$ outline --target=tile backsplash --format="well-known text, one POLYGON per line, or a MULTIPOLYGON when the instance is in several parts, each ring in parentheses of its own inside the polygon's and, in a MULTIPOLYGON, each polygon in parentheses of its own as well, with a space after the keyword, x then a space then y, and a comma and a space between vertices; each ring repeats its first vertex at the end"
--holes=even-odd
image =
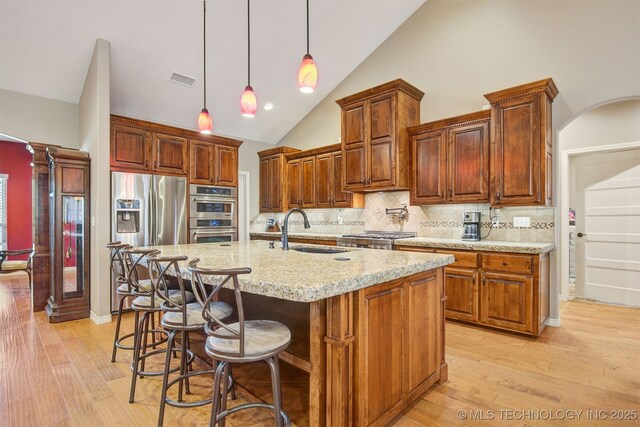
MULTIPOLYGON (((409 191, 366 193, 364 209, 310 209, 306 210, 313 232, 343 234, 363 232, 365 230, 392 231, 414 231, 420 237, 460 238, 462 234, 462 218, 465 211, 481 211, 482 237, 486 236, 490 229, 489 204, 466 204, 423 206, 409 206, 409 191), (408 216, 403 220, 385 214, 385 208, 399 208, 403 204, 407 204, 408 216)), ((544 207, 510 207, 500 209, 499 226, 493 228, 485 240, 542 242, 554 242, 554 208, 544 207), (525 228, 513 228, 513 217, 530 217, 530 226, 525 228)), ((283 212, 273 214, 259 214, 251 223, 251 232, 265 231, 267 220, 272 217, 280 221, 284 218, 283 212)), ((304 232, 302 217, 295 212, 290 218, 290 232, 304 232)))

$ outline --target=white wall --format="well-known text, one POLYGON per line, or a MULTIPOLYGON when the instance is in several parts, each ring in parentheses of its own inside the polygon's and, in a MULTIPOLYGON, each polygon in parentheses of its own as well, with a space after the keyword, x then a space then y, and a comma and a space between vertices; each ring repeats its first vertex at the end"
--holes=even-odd
POLYGON ((79 110, 80 149, 89 152, 91 159, 91 217, 96 226, 91 226, 91 319, 98 323, 110 321, 110 306, 111 290, 109 257, 104 245, 110 241, 110 175, 109 170, 110 118, 110 46, 108 41, 97 39, 80 99, 79 110))
POLYGON ((38 142, 59 145, 71 148, 79 148, 78 119, 79 106, 76 104, 0 89, 0 132, 12 136, 31 142, 38 142))
POLYGON ((335 143, 340 136, 340 110, 334 101, 344 96, 396 78, 403 78, 426 93, 421 105, 421 121, 425 122, 479 110, 487 102, 482 94, 548 77, 553 78, 560 92, 553 105, 554 128, 563 124, 581 112, 606 101, 640 94, 640 54, 638 50, 640 1, 500 1, 490 0, 456 1, 429 0, 358 67, 310 113, 278 143, 304 149, 335 143))

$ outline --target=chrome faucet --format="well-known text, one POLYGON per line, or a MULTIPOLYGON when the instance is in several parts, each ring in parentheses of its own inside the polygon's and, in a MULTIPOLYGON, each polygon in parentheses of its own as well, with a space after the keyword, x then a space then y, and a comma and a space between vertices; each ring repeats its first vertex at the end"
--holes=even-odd
POLYGON ((282 230, 282 235, 281 239, 282 243, 282 250, 289 250, 288 239, 288 226, 289 216, 294 212, 300 212, 304 219, 304 229, 308 229, 311 227, 306 214, 302 209, 298 208, 291 208, 287 213, 284 218, 282 230))

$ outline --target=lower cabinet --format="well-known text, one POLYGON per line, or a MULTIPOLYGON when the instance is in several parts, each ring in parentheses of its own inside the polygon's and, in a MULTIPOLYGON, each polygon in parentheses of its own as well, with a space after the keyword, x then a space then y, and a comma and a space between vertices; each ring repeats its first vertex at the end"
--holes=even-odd
POLYGON ((519 254, 494 252, 452 251, 429 248, 404 246, 395 248, 399 250, 426 252, 455 255, 456 261, 445 268, 446 316, 448 318, 536 336, 543 331, 549 312, 549 253, 541 254, 519 254))
POLYGON ((407 279, 401 279, 359 291, 357 299, 355 362, 355 425, 366 426, 384 426, 416 397, 441 378, 444 354, 444 338, 442 334, 443 314, 442 310, 443 290, 443 269, 439 268, 407 279), (425 348, 433 350, 425 352, 425 348))

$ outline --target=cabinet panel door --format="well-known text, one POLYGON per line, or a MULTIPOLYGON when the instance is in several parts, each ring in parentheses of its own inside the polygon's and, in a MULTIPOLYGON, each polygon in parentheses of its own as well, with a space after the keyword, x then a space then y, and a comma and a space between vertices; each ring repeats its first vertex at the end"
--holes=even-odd
POLYGON ((361 190, 365 188, 367 176, 366 175, 366 147, 362 144, 357 145, 347 145, 343 150, 343 154, 345 158, 343 174, 343 179, 345 190, 361 190))
POLYGON ((478 298, 478 270, 472 269, 448 268, 445 269, 445 283, 447 299, 446 302, 446 316, 450 318, 471 321, 479 321, 478 298))
POLYGON ((302 164, 301 160, 296 160, 288 162, 288 180, 289 184, 288 197, 288 203, 290 208, 295 207, 302 207, 302 183, 301 185, 302 177, 302 164))
POLYGON ((110 143, 111 161, 111 167, 141 170, 148 170, 150 154, 151 134, 143 130, 115 125, 111 125, 111 139, 110 143))
POLYGON ((283 179, 284 181, 283 172, 284 162, 283 158, 279 156, 276 156, 269 159, 269 175, 268 179, 269 183, 269 189, 270 211, 281 211, 284 209, 283 202, 283 179))
POLYGON ((152 149, 153 157, 153 163, 152 170, 156 172, 182 175, 186 175, 187 171, 187 166, 188 142, 186 139, 169 135, 157 134, 153 134, 153 145, 152 149))
POLYGON ((489 202, 489 123, 481 123, 472 125, 453 128, 448 131, 449 153, 448 161, 449 165, 449 178, 448 185, 450 190, 449 201, 457 203, 468 202, 489 202))
POLYGON ((325 154, 316 156, 316 206, 319 208, 324 208, 331 207, 332 203, 332 185, 333 179, 332 158, 332 154, 325 154))
POLYGON ((315 171, 315 157, 303 158, 301 164, 302 175, 301 180, 301 191, 302 207, 309 208, 315 207, 315 180, 316 176, 315 171))
POLYGON ((215 185, 230 186, 234 187, 237 186, 238 174, 238 162, 237 158, 238 148, 220 145, 215 145, 214 166, 215 185))
POLYGON ((494 190, 496 204, 517 204, 538 203, 540 199, 540 185, 541 181, 540 170, 541 166, 540 151, 541 147, 540 134, 540 109, 539 100, 532 96, 505 102, 494 108, 496 120, 495 127, 495 143, 493 157, 494 190))
POLYGON ((365 103, 359 103, 344 109, 342 115, 342 130, 343 132, 342 139, 345 144, 361 144, 365 142, 365 103))
POLYGON ((526 276, 484 272, 482 277, 481 302, 481 322, 485 324, 523 332, 532 332, 532 297, 532 276, 526 276))
POLYGON ((395 111, 394 95, 388 95, 381 97, 372 99, 370 103, 370 135, 372 143, 373 143, 380 139, 390 139, 394 134, 394 123, 395 111))
POLYGON ((394 127, 395 123, 395 99, 394 95, 386 95, 381 97, 372 99, 369 106, 369 120, 370 152, 368 169, 369 171, 369 186, 373 188, 379 187, 387 187, 395 185, 395 155, 395 131, 394 127))
POLYGON ((196 184, 213 184, 213 166, 212 162, 213 154, 213 147, 211 144, 195 141, 190 141, 190 182, 196 184))
POLYGON ((412 174, 412 181, 410 195, 412 205, 445 203, 447 199, 446 194, 446 131, 440 130, 419 135, 412 136, 411 141, 412 174))
POLYGON ((434 274, 408 283, 406 299, 406 317, 405 324, 408 331, 406 336, 413 339, 406 339, 406 358, 409 394, 427 382, 435 382, 440 371, 441 360, 442 336, 440 332, 442 318, 440 306, 441 302, 441 289, 437 279, 438 275, 434 274), (425 347, 430 349, 428 355, 424 354, 425 347))
POLYGON ((333 179, 332 183, 333 195, 333 203, 334 207, 351 207, 352 194, 343 191, 342 175, 342 169, 343 165, 341 153, 332 154, 333 171, 333 179))
POLYGON ((270 185, 271 181, 270 160, 272 159, 266 158, 262 158, 260 161, 260 212, 266 212, 270 211, 270 185))
POLYGON ((364 367, 365 375, 360 379, 363 393, 359 393, 367 404, 361 425, 371 425, 397 406, 401 404, 404 396, 403 377, 403 315, 404 289, 403 285, 400 281, 396 286, 378 288, 373 291, 367 290, 359 311, 359 325, 365 333, 361 335, 363 341, 359 342, 358 348, 359 354, 357 363, 364 367))
POLYGON ((385 138, 371 143, 370 148, 370 170, 370 175, 368 187, 373 188, 389 187, 395 185, 395 164, 393 148, 393 143, 391 138, 385 138))

